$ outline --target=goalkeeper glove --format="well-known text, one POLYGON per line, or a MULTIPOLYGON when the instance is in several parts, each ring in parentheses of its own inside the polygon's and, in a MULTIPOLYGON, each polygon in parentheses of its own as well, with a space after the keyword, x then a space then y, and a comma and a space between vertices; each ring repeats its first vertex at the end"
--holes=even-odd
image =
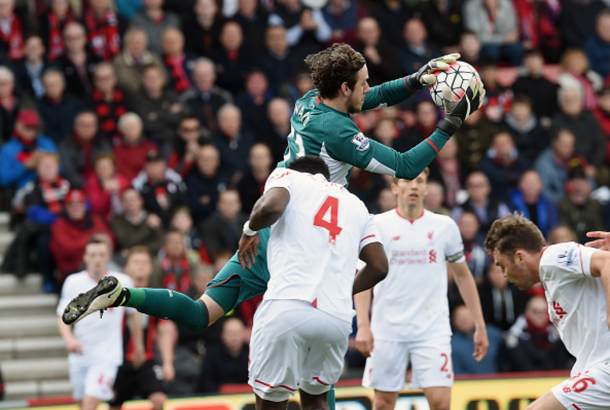
POLYGON ((437 127, 451 136, 456 132, 468 117, 482 106, 486 93, 482 81, 478 81, 473 76, 469 81, 469 85, 462 99, 456 100, 452 91, 449 87, 445 87, 442 91, 444 104, 445 118, 441 119, 437 125, 437 127))
POLYGON ((461 57, 457 52, 452 54, 448 54, 431 60, 417 71, 417 72, 409 77, 414 88, 419 89, 423 88, 425 86, 430 86, 434 84, 436 80, 436 77, 433 73, 437 71, 443 71, 449 68, 449 64, 454 62, 461 57))

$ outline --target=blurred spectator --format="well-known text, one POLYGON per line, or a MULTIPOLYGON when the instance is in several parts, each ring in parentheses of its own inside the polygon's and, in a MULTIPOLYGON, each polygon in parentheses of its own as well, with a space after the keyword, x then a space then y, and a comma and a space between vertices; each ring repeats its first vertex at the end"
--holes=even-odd
POLYGON ((517 95, 512 102, 510 110, 504 118, 507 127, 510 134, 513 139, 520 154, 526 159, 531 165, 544 149, 549 146, 549 140, 547 132, 540 124, 538 120, 532 111, 532 102, 529 97, 522 95, 517 95))
POLYGON ((36 178, 17 191, 13 199, 13 207, 26 215, 26 221, 16 232, 16 236, 4 257, 2 269, 5 272, 11 272, 20 278, 24 278, 26 274, 30 272, 31 258, 31 249, 35 249, 37 270, 43 274, 43 291, 47 293, 55 291, 56 287, 54 276, 55 263, 49 246, 50 236, 50 225, 55 221, 62 211, 62 203, 70 188, 69 182, 59 176, 59 158, 56 154, 42 153, 37 155, 36 162, 36 178))
POLYGON ((550 63, 556 63, 561 53, 561 34, 557 25, 561 12, 561 2, 558 0, 544 0, 537 2, 529 0, 514 0, 513 4, 516 13, 519 26, 520 38, 524 48, 527 50, 537 49, 542 51, 546 60, 550 63))
POLYGON ((36 176, 35 172, 36 156, 37 152, 56 152, 57 148, 51 139, 38 133, 38 129, 40 122, 38 115, 34 110, 26 109, 19 112, 15 120, 14 130, 11 139, 3 145, 0 151, 0 185, 6 187, 15 185, 19 189, 29 182, 35 180, 36 176))
POLYGON ((248 168, 247 160, 250 149, 253 143, 253 138, 251 133, 242 127, 241 112, 237 107, 231 104, 227 104, 218 110, 218 123, 219 133, 214 136, 214 141, 220 152, 223 171, 228 175, 234 176, 238 181, 248 168))
POLYGON ((518 151, 510 134, 504 130, 495 135, 486 158, 480 165, 480 170, 488 176, 492 189, 491 197, 506 203, 510 202, 510 191, 516 188, 521 175, 526 171, 529 165, 527 161, 518 151))
POLYGON ((441 55, 441 51, 434 45, 428 43, 428 34, 425 25, 420 19, 412 18, 404 23, 403 36, 406 45, 400 48, 398 56, 403 75, 410 74, 415 72, 429 61, 432 56, 441 55))
POLYGON ((175 140, 173 149, 169 160, 168 166, 176 171, 184 179, 193 167, 200 147, 207 141, 203 136, 199 119, 193 116, 184 116, 179 122, 176 132, 177 137, 175 140))
POLYGON ((255 57, 248 48, 243 45, 243 33, 240 25, 235 22, 228 22, 223 25, 219 38, 221 47, 213 50, 211 57, 216 64, 217 78, 217 82, 220 87, 225 89, 234 95, 238 94, 244 90, 244 84, 247 72, 252 68, 255 57))
POLYGON ((142 87, 141 91, 133 100, 133 105, 134 111, 142 118, 144 127, 144 133, 157 144, 162 147, 163 154, 167 159, 171 154, 175 138, 175 130, 182 115, 183 111, 183 106, 178 100, 178 96, 172 91, 166 88, 166 79, 162 70, 157 66, 151 65, 144 69, 142 75, 142 87))
POLYGON ((186 187, 179 174, 173 170, 168 168, 166 160, 156 151, 150 151, 146 158, 146 164, 143 171, 133 180, 133 186, 141 193, 144 200, 144 206, 147 211, 155 214, 161 218, 165 227, 169 226, 170 219, 173 212, 179 206, 185 205, 186 201, 186 187))
POLYGON ((266 123, 267 128, 256 137, 257 142, 262 142, 269 146, 272 152, 273 161, 277 163, 283 160, 285 151, 287 146, 287 139, 291 131, 291 125, 290 121, 291 115, 291 109, 286 100, 282 98, 273 98, 268 105, 267 114, 268 120, 266 123))
POLYGON ((517 18, 512 2, 508 0, 467 0, 464 4, 463 15, 465 27, 477 34, 482 43, 481 58, 506 62, 513 67, 521 64, 523 48, 519 40, 519 30, 517 18))
POLYGON ((267 27, 268 17, 267 13, 258 0, 239 0, 237 13, 231 18, 240 25, 244 34, 244 40, 246 43, 248 48, 260 55, 264 52, 264 45, 265 31, 267 27))
POLYGON ((180 94, 188 90, 191 86, 192 59, 184 53, 184 48, 185 40, 181 30, 171 28, 163 31, 162 50, 162 57, 167 71, 169 75, 169 86, 176 93, 180 94))
POLYGON ((465 29, 460 38, 459 45, 459 52, 461 55, 460 60, 468 63, 477 68, 480 64, 480 53, 482 46, 481 42, 477 34, 473 32, 465 29))
MULTIPOLYGON (((39 20, 39 30, 44 46, 48 52, 48 59, 54 61, 64 53, 65 47, 64 40, 61 33, 68 24, 77 21, 71 8, 69 0, 51 0, 49 6, 48 10, 39 20)), ((26 40, 26 57, 28 53, 26 40)))
POLYGON ((290 82, 285 84, 281 89, 279 95, 283 97, 292 105, 294 105, 298 99, 305 95, 306 93, 314 88, 313 79, 312 81, 311 75, 308 69, 305 68, 296 70, 293 75, 290 82))
POLYGON ((396 121, 391 118, 380 118, 376 123, 373 129, 372 137, 379 142, 389 147, 393 147, 394 144, 399 145, 404 142, 397 138, 398 131, 396 125, 396 121))
POLYGON ((358 21, 358 28, 357 30, 358 40, 354 46, 355 50, 363 54, 366 60, 369 73, 369 84, 376 85, 399 78, 402 74, 396 54, 396 51, 388 44, 380 41, 381 35, 381 31, 377 22, 374 18, 368 17, 364 17, 358 21))
POLYGON ((240 200, 238 191, 234 189, 226 189, 220 192, 217 205, 217 211, 204 222, 201 230, 207 250, 214 260, 221 251, 228 251, 232 253, 236 251, 241 234, 243 225, 248 218, 241 211, 242 204, 240 200))
POLYGON ((56 68, 58 65, 50 61, 45 55, 45 48, 39 36, 29 36, 25 41, 25 55, 23 59, 13 64, 13 68, 16 82, 19 88, 30 95, 36 98, 41 98, 44 94, 44 88, 42 80, 42 76, 45 71, 50 68, 56 68))
POLYGON ((606 9, 597 14, 596 21, 595 34, 591 35, 584 43, 584 51, 586 52, 591 68, 604 79, 606 79, 610 73, 610 11, 606 9))
POLYGON ((453 209, 452 218, 457 221, 463 211, 470 211, 476 214, 481 225, 480 233, 484 235, 486 234, 494 221, 510 213, 510 209, 506 204, 491 196, 491 186, 488 178, 483 172, 477 171, 470 174, 466 179, 466 189, 469 196, 467 201, 460 206, 453 209))
MULTIPOLYGON (((218 130, 216 118, 219 109, 225 104, 233 102, 233 97, 229 92, 215 85, 216 79, 216 74, 214 62, 206 58, 201 58, 194 61, 193 72, 193 87, 180 96, 180 101, 184 103, 189 108, 190 112, 198 118, 201 122, 202 126, 209 130, 210 135, 214 135, 218 130)), ((199 0, 203 2, 213 0, 199 0)))
POLYGON ((83 256, 85 248, 92 234, 99 232, 107 233, 113 240, 112 232, 104 220, 103 217, 92 213, 87 210, 87 199, 83 190, 73 189, 64 197, 64 212, 55 220, 51 226, 51 238, 50 245, 59 273, 60 282, 63 282, 66 276, 71 273, 76 272, 81 268, 83 261, 83 256))
POLYGON ((312 9, 303 5, 300 0, 282 0, 276 3, 273 13, 269 17, 269 26, 284 26, 287 30, 287 39, 290 47, 299 46, 305 53, 311 53, 319 51, 321 44, 331 40, 332 31, 330 27, 326 22, 320 9, 312 9))
POLYGON ((412 10, 403 2, 399 0, 382 0, 375 6, 371 12, 371 16, 377 21, 382 30, 382 39, 384 43, 388 43, 395 48, 401 47, 404 45, 402 36, 405 22, 411 18, 413 14, 412 10))
POLYGON ((555 203, 562 198, 565 192, 564 185, 567 180, 567 173, 566 168, 568 160, 574 156, 575 141, 575 135, 569 130, 564 128, 553 131, 551 138, 551 146, 545 149, 535 162, 534 167, 539 174, 543 184, 543 194, 545 198, 555 203))
POLYGON ((513 93, 516 95, 524 95, 529 97, 532 102, 532 108, 535 114, 541 122, 542 127, 548 128, 551 123, 551 119, 557 110, 557 93, 558 89, 557 85, 545 78, 543 74, 544 62, 542 54, 537 50, 529 50, 525 52, 522 70, 512 86, 513 93))
POLYGON ((269 83, 265 73, 261 70, 255 68, 246 75, 245 91, 238 96, 236 100, 236 104, 243 114, 243 124, 245 128, 256 135, 256 140, 264 138, 263 134, 268 127, 269 121, 267 117, 268 105, 272 94, 269 89, 269 83))
POLYGON ((487 119, 495 123, 501 122, 511 106, 513 95, 512 91, 501 85, 499 81, 500 72, 497 63, 489 60, 480 64, 479 71, 487 93, 485 99, 485 104, 482 110, 487 119))
POLYGON ((465 176, 465 171, 458 158, 458 146, 455 138, 450 138, 434 160, 430 165, 430 178, 442 182, 445 192, 445 198, 444 203, 452 209, 457 203, 457 196, 459 192, 463 188, 462 184, 465 176))
POLYGON ((130 26, 139 28, 145 31, 148 39, 148 50, 158 55, 162 54, 162 41, 164 31, 171 28, 178 29, 182 26, 178 16, 171 12, 165 11, 163 8, 164 0, 143 0, 144 6, 130 21, 130 26))
POLYGON ((390 188, 385 187, 380 190, 376 200, 375 204, 377 208, 375 213, 380 214, 397 208, 397 202, 396 197, 390 188))
POLYGON ((561 223, 569 227, 575 231, 578 237, 578 242, 583 243, 587 241, 586 232, 605 230, 602 214, 602 205, 597 201, 591 198, 592 187, 590 181, 587 179, 583 169, 578 166, 570 170, 570 175, 565 187, 566 195, 557 202, 561 223))
POLYGON ((479 165, 484 158, 497 129, 495 125, 490 122, 482 113, 481 109, 471 114, 462 126, 453 136, 458 144, 458 153, 461 164, 465 167, 467 171, 473 171, 478 169, 479 165))
POLYGON ((511 193, 511 202, 515 208, 539 227, 543 235, 546 237, 550 230, 559 224, 559 220, 557 206, 542 194, 543 188, 543 183, 537 171, 533 170, 528 170, 520 177, 518 188, 511 193))
POLYGON ((246 335, 244 324, 239 318, 231 317, 224 322, 221 335, 222 345, 209 346, 201 366, 201 375, 197 391, 201 393, 217 393, 221 385, 232 383, 246 383, 248 379, 248 345, 245 343, 246 335))
POLYGON ((61 66, 66 80, 68 92, 76 97, 84 100, 92 94, 93 90, 93 74, 97 65, 102 59, 95 54, 88 46, 86 32, 84 26, 77 22, 72 22, 65 25, 63 32, 63 37, 65 46, 64 53, 56 60, 61 66))
POLYGON ((484 275, 491 263, 491 257, 485 251, 483 247, 483 235, 480 234, 480 223, 476 213, 469 211, 465 211, 460 216, 457 222, 464 245, 464 251, 467 264, 477 283, 483 283, 484 275))
POLYGON ((123 213, 114 217, 110 224, 116 239, 116 250, 126 257, 129 249, 135 246, 140 245, 145 246, 152 255, 156 255, 163 245, 164 233, 161 220, 157 215, 147 213, 144 207, 144 202, 139 192, 134 188, 128 188, 122 192, 122 203, 123 213))
POLYGON ((579 90, 583 100, 583 107, 588 110, 594 110, 596 107, 596 92, 601 90, 604 81, 602 77, 594 71, 589 68, 589 63, 586 55, 581 49, 570 49, 563 53, 561 60, 561 73, 558 78, 558 83, 560 89, 569 88, 575 88, 579 90))
POLYGON ((13 73, 7 66, 0 66, 0 144, 7 142, 12 135, 15 125, 15 120, 19 112, 26 109, 37 109, 35 102, 26 94, 22 93, 15 89, 15 78, 13 73))
POLYGON ((95 111, 98 117, 102 132, 112 139, 117 137, 119 133, 117 124, 119 120, 127 111, 126 105, 127 103, 127 95, 121 88, 117 87, 117 78, 113 65, 107 62, 102 62, 96 66, 94 74, 94 90, 92 94, 92 103, 95 111))
POLYGON ((148 39, 145 31, 138 28, 131 28, 125 34, 123 51, 112 60, 116 72, 118 86, 130 93, 134 94, 140 92, 141 88, 143 72, 147 66, 152 65, 159 67, 162 71, 164 76, 166 75, 163 63, 158 55, 147 50, 148 39))
POLYGON ((506 351, 511 370, 524 372, 533 371, 563 370, 571 367, 568 353, 563 344, 555 327, 550 323, 547 309, 548 305, 544 297, 534 296, 528 302, 524 314, 519 317, 506 336, 506 351))
POLYGON ((163 288, 183 293, 190 289, 192 281, 192 276, 197 269, 197 265, 188 260, 182 233, 175 231, 169 231, 166 235, 163 248, 160 253, 160 262, 162 273, 163 288))
POLYGON ((121 193, 130 186, 130 182, 124 176, 117 172, 115 159, 112 152, 98 154, 94 160, 94 167, 95 173, 89 176, 84 187, 85 192, 90 200, 91 208, 91 212, 103 215, 107 220, 111 220, 114 215, 122 214, 121 193))
POLYGON ((480 362, 475 361, 472 355, 474 348, 473 333, 474 335, 474 322, 469 311, 463 304, 454 309, 452 316, 453 330, 454 330, 451 342, 452 350, 452 362, 455 375, 470 374, 475 374, 496 373, 500 371, 504 344, 502 332, 493 326, 487 325, 487 333, 489 341, 489 346, 486 357, 480 362))
POLYGON ((347 0, 329 0, 327 4, 321 9, 324 19, 332 31, 331 38, 327 41, 330 43, 346 43, 353 46, 357 40, 357 31, 358 21, 365 16, 363 7, 357 1, 347 0))
MULTIPOLYGON (((418 102, 415 108, 415 124, 411 127, 402 135, 394 141, 393 147, 400 152, 406 152, 427 138, 436 128, 436 124, 438 121, 438 113, 436 105, 431 100, 423 100, 418 102)), ((419 21, 415 24, 420 25, 419 21)))
POLYGON ((158 150, 157 146, 146 138, 143 134, 143 126, 142 121, 138 115, 134 113, 127 113, 122 116, 118 122, 118 128, 122 137, 113 149, 117 165, 117 171, 131 181, 143 170, 149 152, 158 150))
MULTIPOLYGON (((451 210, 445 206, 445 195, 444 186, 439 182, 435 180, 430 180, 427 185, 428 185, 428 192, 424 199, 424 203, 425 209, 438 214, 449 216, 451 216, 451 210)), ((390 209, 395 208, 395 205, 388 208, 390 209)), ((381 196, 381 191, 380 194, 378 198, 381 196)))
POLYGON ((203 243, 201 236, 192 218, 190 210, 186 206, 182 206, 175 209, 170 222, 170 230, 174 230, 180 232, 183 236, 183 240, 188 260, 192 263, 200 263, 211 264, 212 262, 203 243))
POLYGON ((249 169, 239 183, 237 187, 240 197, 242 205, 242 211, 249 216, 255 203, 260 197, 264 191, 265 183, 273 168, 273 160, 270 149, 266 144, 260 143, 255 143, 250 150, 248 159, 249 169))
POLYGON ((94 163, 93 159, 101 153, 112 151, 112 147, 107 138, 99 134, 97 115, 93 111, 83 110, 76 115, 71 133, 64 138, 59 145, 59 150, 61 161, 63 175, 68 179, 73 187, 82 188, 89 177, 94 174, 94 163))
POLYGON ((42 81, 44 88, 44 96, 37 101, 38 106, 44 128, 43 132, 57 144, 68 134, 72 128, 77 112, 82 108, 83 102, 65 92, 66 87, 65 78, 60 70, 53 68, 49 68, 42 74, 42 81))
POLYGON ((89 44, 95 54, 99 57, 106 61, 110 61, 112 58, 120 53, 120 46, 121 40, 120 38, 119 17, 114 10, 109 0, 89 0, 88 3, 89 8, 85 12, 83 19, 88 34, 89 44))
POLYGON ((0 30, 0 54, 7 56, 11 61, 17 61, 24 57, 24 24, 15 12, 15 0, 0 0, 0 30))
POLYGON ((578 240, 576 233, 570 228, 566 226, 560 225, 550 231, 548 237, 548 241, 549 245, 566 242, 577 242, 578 240))
POLYGON ((216 203, 218 200, 219 192, 226 188, 226 179, 219 173, 220 163, 220 155, 218 150, 213 144, 207 144, 199 148, 196 158, 196 166, 190 172, 185 179, 189 201, 189 207, 197 224, 199 224, 210 216, 216 208, 216 203))
POLYGON ((479 286, 479 292, 485 323, 503 331, 508 331, 524 311, 526 303, 526 293, 520 290, 510 283, 504 273, 501 267, 491 263, 486 271, 485 279, 479 286))
POLYGON ((419 3, 419 12, 428 32, 430 41, 444 49, 453 48, 457 46, 461 35, 463 31, 462 2, 446 0, 433 0, 419 3))
POLYGON ((186 51, 195 55, 200 56, 210 57, 213 50, 220 47, 219 38, 224 21, 218 6, 216 0, 196 0, 191 18, 186 21, 183 20, 182 25, 186 41, 186 51))
POLYGON ((600 126, 592 113, 583 107, 583 97, 579 90, 574 88, 568 88, 559 90, 559 98, 560 110, 553 119, 553 127, 558 129, 561 128, 567 128, 576 136, 578 136, 578 144, 575 145, 575 153, 583 156, 590 164, 585 171, 588 176, 594 177, 598 168, 602 163, 606 157, 606 139, 600 126))
POLYGON ((588 38, 595 33, 596 19, 599 13, 607 7, 602 0, 566 0, 561 3, 562 13, 561 13, 558 25, 561 31, 564 48, 582 48, 588 38))
POLYGON ((286 28, 282 26, 271 26, 267 28, 265 36, 265 51, 259 55, 259 63, 262 69, 266 72, 270 85, 271 90, 276 94, 282 85, 290 80, 292 74, 299 67, 304 66, 303 57, 303 53, 289 47, 286 32, 286 28))

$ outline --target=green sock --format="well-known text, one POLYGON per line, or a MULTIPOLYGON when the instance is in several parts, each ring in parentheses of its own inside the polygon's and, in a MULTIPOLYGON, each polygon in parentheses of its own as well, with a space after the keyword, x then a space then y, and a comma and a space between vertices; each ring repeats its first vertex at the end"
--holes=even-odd
POLYGON ((330 389, 327 396, 327 400, 329 407, 330 410, 335 410, 335 406, 336 402, 335 397, 335 385, 333 384, 330 389))
POLYGON ((125 288, 131 293, 124 306, 136 308, 138 311, 160 319, 168 319, 193 331, 199 331, 207 328, 209 321, 209 316, 204 302, 200 300, 195 301, 184 294, 166 289, 134 288, 125 288))

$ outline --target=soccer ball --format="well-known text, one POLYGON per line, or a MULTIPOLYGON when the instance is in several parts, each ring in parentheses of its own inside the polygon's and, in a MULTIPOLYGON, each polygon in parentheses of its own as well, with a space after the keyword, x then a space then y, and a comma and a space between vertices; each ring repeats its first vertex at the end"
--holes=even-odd
POLYGON ((436 82, 430 88, 430 93, 435 104, 439 107, 443 108, 443 99, 442 90, 446 87, 450 88, 457 99, 461 98, 465 93, 468 87, 470 78, 475 77, 480 83, 481 79, 480 76, 476 69, 469 64, 461 61, 457 61, 450 64, 450 67, 444 71, 438 71, 434 73, 436 76, 436 82))

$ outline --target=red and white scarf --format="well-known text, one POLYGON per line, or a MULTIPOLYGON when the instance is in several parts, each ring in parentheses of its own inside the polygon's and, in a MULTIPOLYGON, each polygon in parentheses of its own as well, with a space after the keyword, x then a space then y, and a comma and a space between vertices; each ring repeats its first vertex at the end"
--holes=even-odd
POLYGON ((17 16, 14 13, 11 17, 10 28, 10 32, 6 33, 0 28, 0 40, 8 44, 9 50, 8 52, 10 60, 15 61, 19 60, 24 57, 24 44, 22 24, 17 16))
POLYGON ((104 60, 108 61, 120 52, 120 43, 118 21, 116 13, 109 7, 101 20, 97 19, 93 10, 89 10, 85 16, 85 23, 88 33, 90 45, 95 53, 104 60))
POLYGON ((54 182, 43 181, 40 182, 42 197, 48 209, 51 213, 58 214, 62 211, 62 203, 64 198, 70 190, 70 185, 67 180, 59 177, 54 182))
POLYGON ((48 48, 49 46, 48 56, 51 61, 55 61, 64 51, 64 43, 61 33, 64 27, 68 24, 75 21, 75 19, 70 10, 62 21, 54 11, 50 11, 48 15, 49 29, 49 41, 48 48))

